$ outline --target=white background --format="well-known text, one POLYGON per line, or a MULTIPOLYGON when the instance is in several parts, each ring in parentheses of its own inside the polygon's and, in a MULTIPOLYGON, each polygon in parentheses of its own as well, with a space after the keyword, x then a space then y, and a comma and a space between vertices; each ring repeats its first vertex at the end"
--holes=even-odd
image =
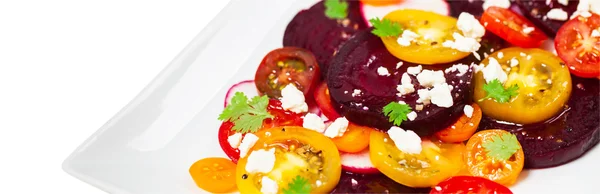
POLYGON ((98 1, 83 0, 0 0, 0 193, 62 193, 99 194, 103 192, 66 174, 61 168, 62 161, 81 143, 123 107, 173 59, 198 32, 227 4, 229 0, 109 0, 98 1))

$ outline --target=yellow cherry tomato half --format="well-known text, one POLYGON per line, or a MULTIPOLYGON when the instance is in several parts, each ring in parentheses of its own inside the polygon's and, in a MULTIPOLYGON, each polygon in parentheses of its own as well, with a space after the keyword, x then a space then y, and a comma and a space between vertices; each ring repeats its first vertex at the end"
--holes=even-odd
POLYGON ((339 152, 331 139, 315 131, 300 127, 276 127, 259 131, 256 135, 260 138, 248 154, 251 155, 252 151, 261 150, 268 150, 275 149, 275 163, 272 170, 267 173, 250 173, 246 171, 246 166, 248 162, 248 156, 240 159, 236 170, 236 181, 240 193, 260 193, 262 185, 262 178, 266 176, 277 183, 280 192, 288 187, 288 185, 295 177, 299 176, 307 180, 310 185, 310 193, 326 193, 334 189, 339 181, 341 174, 341 162, 339 152))
POLYGON ((445 143, 426 141, 422 141, 423 148, 420 154, 413 154, 405 153, 399 150, 390 138, 387 133, 376 131, 371 132, 370 149, 370 159, 374 166, 385 175, 398 183, 411 187, 429 187, 434 186, 448 178, 456 175, 464 168, 463 156, 465 149, 464 144, 460 143, 451 144, 445 143))
POLYGON ((231 161, 231 160, 223 158, 205 158, 196 162, 190 167, 189 172, 195 182, 199 188, 203 189, 209 192, 218 193, 230 192, 235 191, 236 187, 235 175, 236 173, 236 164, 231 161))
POLYGON ((482 144, 492 140, 492 137, 501 135, 510 132, 498 129, 493 130, 487 130, 478 132, 470 138, 466 146, 467 148, 467 154, 464 156, 467 163, 467 169, 471 175, 485 178, 506 186, 514 184, 523 168, 524 164, 524 154, 520 143, 518 146, 519 148, 517 152, 507 160, 498 160, 487 156, 487 152, 482 144))
POLYGON ((463 58, 471 54, 467 52, 462 52, 454 49, 442 46, 442 43, 448 40, 454 40, 453 33, 460 33, 456 25, 457 19, 432 12, 419 10, 406 9, 394 11, 389 13, 384 18, 401 24, 404 30, 409 30, 419 35, 409 46, 403 46, 398 43, 398 37, 385 37, 381 38, 388 51, 395 56, 405 61, 421 64, 435 64, 452 62, 463 58))
POLYGON ((571 78, 568 67, 555 55, 547 51, 540 49, 524 49, 515 47, 500 50, 494 53, 480 63, 487 67, 490 63, 491 58, 495 59, 507 74, 507 78, 504 84, 504 88, 508 88, 514 85, 518 86, 518 94, 505 103, 501 103, 491 98, 483 99, 488 94, 483 88, 485 81, 483 71, 479 71, 474 78, 475 85, 474 98, 478 103, 484 114, 496 119, 521 124, 527 124, 539 122, 546 120, 553 116, 561 110, 570 97, 571 91, 571 78))

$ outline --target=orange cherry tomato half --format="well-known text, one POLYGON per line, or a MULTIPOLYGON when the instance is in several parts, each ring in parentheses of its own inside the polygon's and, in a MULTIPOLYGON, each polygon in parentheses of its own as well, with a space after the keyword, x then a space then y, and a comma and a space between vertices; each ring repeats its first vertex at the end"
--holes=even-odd
POLYGON ((331 101, 331 100, 327 84, 323 81, 322 83, 318 85, 314 93, 314 98, 316 102, 317 105, 324 115, 330 120, 334 120, 340 117, 340 116, 335 109, 331 101))
POLYGON ((483 146, 484 143, 491 141, 494 136, 500 136, 505 133, 510 133, 506 131, 498 129, 490 130, 481 131, 473 135, 466 145, 467 149, 467 152, 465 156, 465 160, 468 166, 468 170, 472 176, 476 176, 485 178, 506 186, 514 184, 523 168, 524 164, 524 154, 520 143, 518 146, 519 148, 517 152, 507 160, 504 161, 495 159, 487 156, 487 151, 483 146))
POLYGON ((482 15, 480 20, 486 29, 499 36, 512 44, 520 47, 529 48, 539 47, 547 38, 545 34, 531 22, 524 17, 510 10, 493 6, 486 9, 482 15))
POLYGON ((361 0, 362 3, 374 6, 381 6, 392 5, 397 4, 403 1, 404 0, 361 0))
POLYGON ((592 16, 587 18, 580 16, 570 20, 561 27, 558 32, 555 39, 555 46, 558 56, 565 61, 571 73, 579 76, 588 78, 600 76, 600 36, 592 36, 594 30, 600 32, 600 15, 592 14, 592 16))
POLYGON ((451 143, 463 142, 467 140, 474 134, 477 129, 479 124, 482 117, 482 112, 480 107, 475 103, 470 105, 473 109, 473 113, 471 117, 467 117, 467 115, 463 115, 459 118, 457 122, 443 130, 437 132, 435 135, 438 139, 444 142, 451 143))
POLYGON ((346 131, 343 136, 334 138, 332 140, 335 144, 339 151, 351 153, 356 153, 365 150, 369 145, 370 138, 370 134, 373 129, 368 127, 356 125, 357 124, 350 123, 346 131))
POLYGON ((190 167, 189 172, 198 187, 212 193, 218 193, 231 192, 236 190, 236 164, 229 160, 224 158, 205 158, 196 162, 190 167))

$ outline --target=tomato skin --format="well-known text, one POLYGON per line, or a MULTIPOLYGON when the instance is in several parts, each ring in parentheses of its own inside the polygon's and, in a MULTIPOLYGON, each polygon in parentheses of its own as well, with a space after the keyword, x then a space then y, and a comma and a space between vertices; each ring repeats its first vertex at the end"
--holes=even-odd
POLYGON ((324 115, 330 120, 334 120, 340 117, 341 117, 337 112, 334 107, 331 100, 326 82, 321 82, 323 83, 319 84, 314 93, 314 98, 316 102, 317 105, 324 115))
POLYGON ((478 127, 482 117, 482 112, 480 107, 475 103, 470 105, 473 107, 473 113, 470 118, 463 114, 457 121, 457 122, 443 130, 436 132, 435 135, 437 138, 444 142, 451 143, 455 143, 462 142, 467 140, 474 134, 478 127))
POLYGON ((227 159, 223 158, 205 158, 196 162, 190 167, 189 172, 198 187, 212 193, 218 193, 231 192, 236 190, 235 176, 236 164, 227 159))
POLYGON ((448 179, 442 182, 435 187, 431 190, 430 194, 436 194, 459 193, 487 194, 512 194, 512 191, 506 187, 502 185, 484 178, 479 177, 467 176, 456 176, 448 179))
POLYGON ((555 40, 555 47, 558 55, 569 67, 570 72, 578 76, 586 78, 591 78, 600 76, 600 37, 591 37, 591 34, 594 29, 600 31, 600 15, 593 13, 591 17, 586 18, 579 16, 566 22, 558 31, 555 40))
POLYGON ((493 6, 486 9, 482 15, 480 20, 486 29, 499 36, 514 45, 525 48, 532 48, 539 47, 548 37, 538 28, 531 22, 524 17, 510 10, 493 6), (529 33, 523 32, 524 26, 531 27, 535 29, 529 33))
MULTIPOLYGON (((285 111, 281 106, 280 100, 270 99, 267 109, 274 117, 274 119, 266 119, 263 123, 263 128, 270 128, 280 126, 302 126, 303 122, 302 115, 289 111, 285 111)), ((222 123, 219 129, 218 136, 219 143, 222 149, 232 162, 237 163, 240 154, 238 149, 231 147, 228 141, 228 137, 236 133, 235 131, 231 130, 234 125, 232 122, 227 121, 222 123)), ((246 136, 243 133, 242 136, 246 136)))
MULTIPOLYGON (((272 178, 270 173, 264 174, 260 173, 256 174, 250 174, 245 169, 248 157, 242 158, 238 163, 236 171, 236 181, 240 193, 260 193, 260 187, 255 184, 257 180, 263 176, 268 176, 278 183, 280 191, 285 188, 292 178, 301 175, 311 184, 311 193, 326 193, 334 189, 338 183, 341 175, 341 161, 339 153, 334 144, 329 138, 315 131, 301 127, 288 126, 290 127, 276 127, 259 131, 256 135, 261 137, 256 143, 252 150, 269 149, 280 146, 282 141, 287 141, 291 140, 301 142, 309 145, 321 151, 322 157, 326 159, 320 172, 325 178, 320 178, 320 183, 318 186, 315 178, 303 175, 303 170, 282 171, 282 180, 272 178)), ((289 162, 281 162, 282 158, 277 156, 278 151, 276 151, 276 159, 274 169, 270 172, 278 171, 282 165, 289 168, 289 162)), ((290 151, 280 150, 280 153, 290 153, 290 151)))
POLYGON ((360 152, 366 149, 369 145, 370 139, 370 135, 371 131, 376 130, 369 127, 362 126, 350 123, 347 129, 343 136, 334 138, 332 140, 335 144, 339 151, 350 153, 355 153, 360 152))
POLYGON ((255 74, 255 83, 258 90, 261 95, 264 94, 272 98, 281 98, 281 90, 290 83, 295 85, 298 89, 304 93, 305 97, 309 97, 309 94, 318 83, 320 79, 320 70, 315 58, 311 52, 305 49, 294 47, 283 47, 269 52, 262 60, 255 74))
POLYGON ((482 145, 486 142, 491 141, 492 137, 504 134, 510 132, 498 129, 493 129, 491 130, 487 130, 481 131, 472 136, 467 143, 467 154, 465 155, 465 159, 469 173, 473 176, 482 177, 503 185, 508 186, 515 183, 524 166, 524 154, 521 146, 519 143, 519 150, 509 159, 505 161, 501 161, 487 156, 487 152, 482 145))

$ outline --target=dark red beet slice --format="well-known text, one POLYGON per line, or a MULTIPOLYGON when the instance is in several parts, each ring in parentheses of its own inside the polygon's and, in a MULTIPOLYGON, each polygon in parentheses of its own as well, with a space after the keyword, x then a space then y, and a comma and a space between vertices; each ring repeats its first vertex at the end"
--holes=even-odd
POLYGON ((478 18, 482 15, 483 11, 483 0, 446 0, 449 5, 450 9, 450 15, 457 18, 462 12, 467 12, 473 15, 478 18))
POLYGON ((521 126, 504 122, 499 122, 493 119, 484 116, 480 124, 479 129, 503 129, 511 132, 516 135, 523 148, 525 156, 525 168, 540 168, 551 167, 567 163, 579 157, 596 145, 600 140, 600 81, 596 79, 585 79, 576 77, 572 75, 573 81, 573 90, 567 108, 554 117, 543 123, 521 126))
POLYGON ((359 30, 367 28, 367 25, 362 17, 360 10, 360 1, 348 1, 348 14, 347 19, 336 20, 326 17, 324 13, 325 9, 323 1, 313 5, 310 9, 300 11, 287 26, 285 32, 283 40, 283 46, 291 46, 303 48, 309 50, 314 54, 321 69, 322 75, 326 75, 329 62, 340 45, 351 37, 355 33, 359 30))
POLYGON ((411 193, 429 193, 431 189, 429 188, 413 188, 399 184, 382 174, 356 174, 343 171, 338 184, 331 193, 402 193, 406 194, 411 193))
MULTIPOLYGON (((409 66, 417 66, 406 61, 398 70, 396 66, 400 60, 389 53, 380 38, 374 35, 368 29, 358 33, 343 45, 332 61, 327 80, 332 101, 340 114, 356 124, 374 127, 384 131, 388 130, 392 125, 382 113, 382 108, 393 101, 404 101, 414 109, 418 96, 417 92, 399 97, 395 94, 399 93, 396 88, 400 81, 402 75, 409 66), (390 76, 382 76, 377 73, 378 67, 384 67, 388 69, 390 76), (355 89, 361 90, 361 95, 355 96, 351 95, 355 89)), ((417 111, 417 118, 413 121, 406 121, 402 123, 402 127, 413 130, 421 136, 429 135, 452 124, 463 112, 463 106, 471 101, 471 86, 472 68, 468 72, 458 77, 458 71, 445 74, 447 83, 453 86, 452 94, 454 105, 449 108, 444 108, 431 104, 424 107, 422 111, 417 111)), ((453 64, 441 64, 433 66, 423 66, 423 68, 435 70, 444 70, 453 64)), ((411 77, 416 90, 423 88, 414 76, 411 77)), ((473 61, 467 58, 458 62, 469 65, 473 61)))
POLYGON ((553 20, 546 17, 546 15, 551 9, 555 8, 559 8, 567 12, 569 17, 576 11, 579 0, 570 0, 567 6, 558 3, 558 0, 553 0, 549 1, 549 4, 546 4, 547 1, 531 0, 516 0, 516 3, 521 10, 525 17, 526 17, 549 36, 552 38, 554 38, 558 30, 566 21, 553 20))

